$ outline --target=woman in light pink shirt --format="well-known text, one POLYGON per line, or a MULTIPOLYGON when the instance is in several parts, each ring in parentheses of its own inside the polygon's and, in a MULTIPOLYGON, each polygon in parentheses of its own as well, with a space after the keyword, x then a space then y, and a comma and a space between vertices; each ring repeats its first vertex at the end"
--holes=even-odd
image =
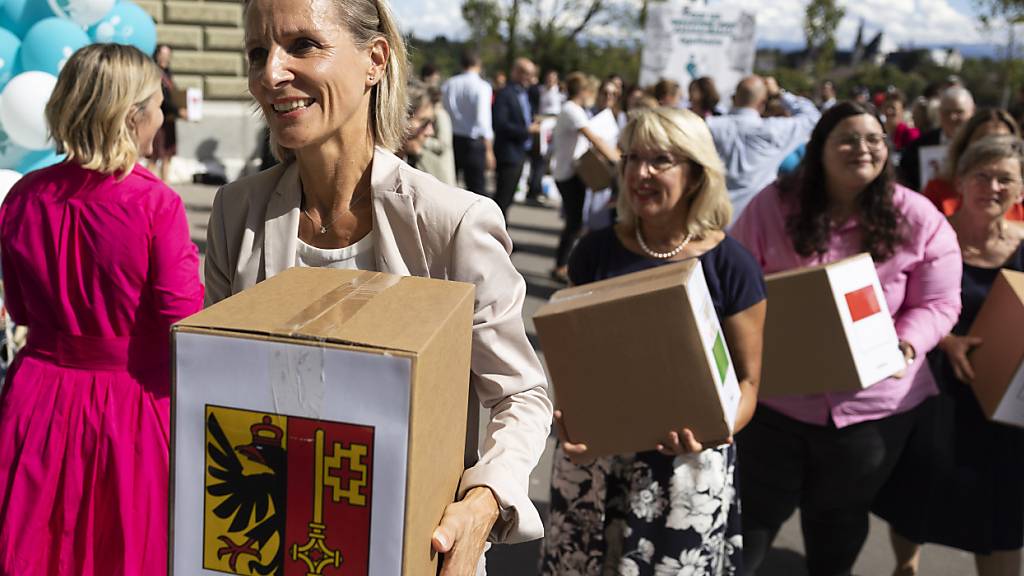
POLYGON ((781 524, 800 506, 809 574, 848 575, 868 533, 868 511, 875 495, 890 474, 913 423, 914 409, 926 398, 937 393, 935 381, 922 359, 955 324, 960 311, 960 250, 951 226, 926 198, 894 183, 882 124, 864 106, 844 102, 830 109, 819 121, 808 144, 806 157, 793 178, 764 189, 749 205, 731 232, 754 254, 766 274, 822 264, 864 252, 871 252, 908 366, 904 373, 860 391, 762 399, 752 423, 737 439, 741 476, 746 574, 755 573, 781 524))

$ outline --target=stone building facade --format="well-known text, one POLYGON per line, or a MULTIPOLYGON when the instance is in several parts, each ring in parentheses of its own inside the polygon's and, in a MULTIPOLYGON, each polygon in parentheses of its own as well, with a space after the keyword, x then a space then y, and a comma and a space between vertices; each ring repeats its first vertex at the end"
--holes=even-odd
POLYGON ((175 180, 189 180, 194 172, 222 172, 230 180, 252 169, 258 157, 262 121, 252 106, 247 87, 241 0, 227 1, 185 0, 133 0, 156 20, 158 42, 172 46, 172 68, 176 85, 180 88, 193 87, 202 88, 204 96, 203 120, 194 123, 178 121, 178 156, 173 166, 175 180))

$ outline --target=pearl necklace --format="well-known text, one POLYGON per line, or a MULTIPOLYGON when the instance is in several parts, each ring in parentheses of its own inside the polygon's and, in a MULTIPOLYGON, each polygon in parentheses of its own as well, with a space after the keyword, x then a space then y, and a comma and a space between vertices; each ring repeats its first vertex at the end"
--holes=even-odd
POLYGON ((656 252, 652 250, 646 245, 641 232, 639 218, 635 224, 635 233, 637 242, 644 253, 651 258, 660 259, 669 259, 679 254, 691 241, 693 236, 692 232, 688 234, 679 245, 669 252, 656 252))

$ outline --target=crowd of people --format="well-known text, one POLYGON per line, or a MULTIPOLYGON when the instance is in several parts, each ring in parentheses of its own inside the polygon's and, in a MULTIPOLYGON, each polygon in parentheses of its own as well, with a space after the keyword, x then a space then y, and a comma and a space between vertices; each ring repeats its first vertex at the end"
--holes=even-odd
POLYGON ((7 308, 30 335, 8 373, 0 397, 0 575, 162 574, 167 559, 170 356, 168 332, 176 321, 294 266, 358 269, 469 282, 476 286, 470 385, 489 415, 484 442, 428 544, 445 557, 441 576, 484 574, 487 543, 514 543, 544 537, 539 567, 544 575, 756 574, 783 522, 799 507, 809 574, 849 575, 866 538, 870 511, 889 522, 897 575, 917 574, 922 544, 934 542, 972 552, 981 576, 1020 576, 1024 518, 1024 430, 989 421, 973 396, 971 350, 987 344, 967 332, 1001 269, 1024 271, 1024 143, 1018 121, 1004 109, 976 109, 970 91, 955 79, 913 104, 896 89, 842 100, 826 82, 818 102, 786 91, 771 77, 749 76, 735 86, 728 106, 711 77, 638 87, 577 72, 540 71, 522 57, 492 86, 472 52, 462 57, 462 72, 444 81, 431 64, 411 78, 404 41, 385 0, 248 0, 244 7, 249 89, 266 120, 276 166, 220 188, 209 219, 203 284, 181 198, 137 162, 152 154, 166 115, 167 53, 160 66, 134 48, 114 44, 85 46, 68 59, 46 110, 51 134, 68 160, 24 176, 0 206, 0 255, 7 308), (741 392, 734 436, 723 445, 703 445, 683 421, 647 452, 596 457, 563 435, 555 452, 547 527, 528 496, 529 478, 550 433, 573 416, 553 410, 542 368, 523 328, 524 280, 512 264, 506 218, 527 165, 527 200, 544 203, 544 177, 551 174, 565 218, 552 275, 558 281, 580 285, 688 259, 699 259, 734 362, 741 392), (832 262, 863 252, 872 256, 907 368, 861 391, 785 397, 758 397, 768 300, 764 275, 832 262), (618 177, 607 190, 589 190, 576 164, 587 153, 596 154, 618 177), (615 215, 605 227, 583 216, 596 197, 615 215), (947 150, 937 170, 924 171, 932 146, 947 150))

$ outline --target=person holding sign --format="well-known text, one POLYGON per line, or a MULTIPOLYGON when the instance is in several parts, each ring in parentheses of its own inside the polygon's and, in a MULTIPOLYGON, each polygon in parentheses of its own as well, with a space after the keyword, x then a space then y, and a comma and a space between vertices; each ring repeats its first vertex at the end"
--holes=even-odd
POLYGON ((985 342, 966 336, 1001 269, 1024 271, 1024 223, 1007 221, 1007 215, 1024 197, 1024 143, 1018 137, 994 136, 970 145, 957 164, 956 180, 963 202, 950 220, 963 253, 962 312, 953 330, 943 337, 929 357, 942 393, 924 404, 918 423, 892 476, 872 510, 890 523, 897 560, 896 574, 916 574, 922 542, 930 542, 974 552, 980 576, 1020 575, 1021 549, 1024 544, 1024 442, 1024 430, 988 421, 969 385, 975 373, 968 353, 985 342))
MULTIPOLYGON (((944 171, 928 182, 922 193, 932 201, 938 209, 948 216, 953 215, 959 208, 961 199, 959 191, 954 183, 960 158, 971 144, 989 136, 1004 135, 1021 136, 1020 126, 1007 111, 994 108, 985 108, 980 110, 961 128, 957 132, 949 147, 944 171)), ((1024 220, 1024 207, 1017 203, 1005 216, 1010 220, 1024 220)))
MULTIPOLYGON (((699 116, 687 110, 659 108, 635 112, 621 135, 620 145, 624 153, 620 171, 619 224, 585 235, 571 255, 569 273, 573 284, 584 284, 687 259, 699 258, 740 382, 741 397, 735 424, 738 431, 750 420, 755 405, 761 365, 762 338, 766 311, 764 280, 756 263, 745 249, 723 231, 731 216, 723 169, 707 127, 699 116)), ((543 575, 598 574, 601 566, 612 566, 615 574, 646 574, 666 566, 702 574, 731 574, 737 569, 741 554, 739 510, 734 479, 736 460, 733 445, 703 446, 682 421, 678 430, 666 430, 664 442, 646 452, 596 458, 588 457, 586 445, 563 441, 555 452, 549 537, 544 541, 543 575)))
POLYGON ((0 400, 0 574, 102 576, 117 574, 166 574, 170 419, 170 325, 200 310, 203 298, 197 249, 191 238, 182 198, 137 162, 153 149, 153 139, 163 121, 160 69, 134 46, 95 43, 74 52, 62 70, 45 111, 53 138, 68 160, 25 176, 12 188, 0 209, 0 237, 6 306, 15 322, 29 329, 28 343, 10 368, 0 400))
POLYGON ((755 574, 782 524, 799 505, 810 575, 849 574, 868 533, 868 511, 874 497, 889 476, 912 427, 915 408, 938 390, 930 371, 921 360, 953 326, 960 311, 960 253, 952 228, 923 196, 893 183, 886 138, 880 121, 862 105, 846 101, 829 109, 814 128, 803 163, 793 176, 758 193, 732 230, 753 254, 767 274, 833 262, 863 252, 871 253, 908 367, 901 373, 859 391, 762 399, 750 425, 738 438, 746 574, 755 574))
MULTIPOLYGON (((482 571, 485 542, 518 542, 542 537, 543 526, 527 491, 529 474, 543 452, 550 428, 551 412, 543 370, 527 338, 521 316, 526 284, 510 260, 511 243, 500 211, 491 199, 448 186, 402 162, 394 153, 407 135, 406 56, 404 41, 386 0, 249 0, 243 4, 249 89, 268 122, 273 147, 281 165, 224 187, 217 193, 210 218, 206 264, 207 304, 213 304, 294 266, 346 268, 474 283, 476 287, 471 370, 465 380, 491 415, 479 460, 463 473, 456 502, 449 505, 428 546, 444 556, 443 576, 464 576, 482 571)), ((470 447, 476 447, 477 425, 470 424, 470 447)))

